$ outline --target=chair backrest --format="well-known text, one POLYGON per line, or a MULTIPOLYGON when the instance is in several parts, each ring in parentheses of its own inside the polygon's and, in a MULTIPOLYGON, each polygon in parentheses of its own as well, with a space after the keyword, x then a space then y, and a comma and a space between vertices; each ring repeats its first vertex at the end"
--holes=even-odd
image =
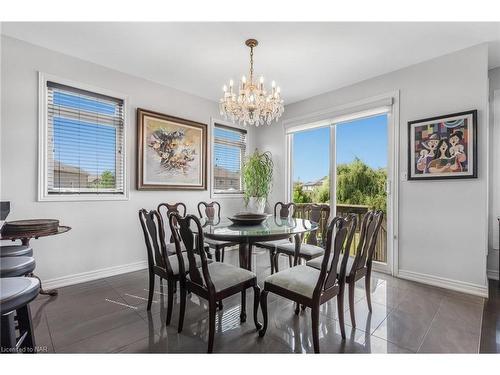
MULTIPOLYGON (((163 219, 163 223, 168 223, 170 214, 175 212, 180 214, 185 217, 186 213, 186 205, 181 202, 172 204, 166 203, 160 203, 157 208, 157 210, 163 219)), ((173 243, 173 238, 172 233, 168 234, 169 228, 168 224, 164 226, 165 231, 164 234, 166 240, 168 237, 168 242, 173 243)))
POLYGON ((147 249, 148 261, 148 266, 150 271, 157 267, 164 269, 170 274, 172 270, 166 250, 166 248, 162 218, 158 212, 154 210, 148 211, 142 208, 139 212, 139 217, 145 240, 145 244, 147 249))
POLYGON ((200 221, 196 216, 191 214, 183 216, 176 212, 172 212, 169 217, 169 222, 173 236, 174 241, 179 262, 180 275, 185 275, 186 266, 182 258, 181 241, 185 244, 188 260, 189 280, 200 287, 208 290, 211 295, 216 292, 208 270, 208 264, 206 254, 204 250, 204 241, 203 230, 200 221), (195 255, 199 256, 201 260, 201 273, 196 260, 195 255), (194 235, 193 226, 196 230, 196 236, 194 235))
POLYGON ((219 203, 215 201, 209 203, 202 201, 198 203, 197 207, 200 219, 206 217, 209 221, 214 222, 215 222, 216 217, 218 222, 220 222, 221 216, 221 207, 219 203), (204 211, 204 215, 202 211, 202 209, 204 211))
POLYGON ((325 292, 329 290, 336 285, 345 279, 347 261, 349 257, 349 249, 356 231, 357 219, 356 215, 351 214, 344 218, 340 217, 334 217, 328 226, 326 236, 326 246, 324 255, 320 270, 320 275, 314 291, 315 294, 325 292), (340 272, 338 272, 338 263, 342 252, 344 254, 341 261, 340 272), (329 265, 329 259, 332 259, 331 263, 329 265))
POLYGON ((318 231, 321 237, 321 245, 325 245, 325 241, 327 229, 328 225, 326 224, 330 215, 330 209, 329 205, 323 204, 309 204, 304 208, 305 218, 313 222, 318 223, 318 229, 310 232, 305 243, 318 246, 320 244, 318 240, 318 231))
POLYGON ((289 203, 277 202, 274 207, 274 217, 277 218, 292 218, 295 213, 296 209, 296 205, 292 202, 289 203), (278 210, 279 208, 279 212, 278 214, 278 210))
POLYGON ((358 245, 357 250, 350 273, 352 275, 358 270, 362 269, 372 262, 373 253, 374 251, 380 230, 383 218, 383 211, 369 211, 364 216, 361 224, 360 233, 360 239, 358 245))

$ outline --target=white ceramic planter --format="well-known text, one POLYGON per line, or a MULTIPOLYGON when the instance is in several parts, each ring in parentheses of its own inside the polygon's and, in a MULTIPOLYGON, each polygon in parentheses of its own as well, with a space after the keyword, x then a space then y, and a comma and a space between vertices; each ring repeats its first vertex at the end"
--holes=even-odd
POLYGON ((266 198, 262 197, 250 197, 248 201, 247 208, 248 212, 255 213, 264 213, 266 201, 266 198))

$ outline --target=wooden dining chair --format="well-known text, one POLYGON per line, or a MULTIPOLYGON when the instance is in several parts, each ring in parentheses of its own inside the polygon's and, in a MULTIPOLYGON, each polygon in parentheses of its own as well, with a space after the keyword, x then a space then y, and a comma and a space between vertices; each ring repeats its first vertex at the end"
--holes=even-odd
MULTIPOLYGON (((159 212, 164 223, 169 223, 169 215, 172 213, 177 213, 182 216, 186 216, 187 210, 185 203, 180 202, 172 204, 166 203, 160 203, 157 208, 158 213, 159 212)), ((167 251, 170 256, 176 254, 176 251, 172 233, 166 233, 171 230, 168 225, 169 224, 165 224, 165 238, 169 237, 168 238, 168 242, 166 244, 167 251)), ((209 259, 213 258, 212 257, 209 250, 209 245, 205 245, 205 250, 208 254, 209 259)), ((186 251, 184 243, 181 242, 182 251, 186 251)))
MULTIPOLYGON (((200 218, 206 218, 209 222, 216 223, 220 222, 221 218, 221 207, 219 203, 215 201, 209 203, 202 201, 198 203, 197 207, 200 218)), ((218 263, 220 261, 224 262, 225 254, 225 248, 233 246, 238 245, 238 243, 232 242, 215 240, 207 238, 205 238, 205 244, 207 245, 215 251, 215 259, 218 263)))
MULTIPOLYGON (((173 296, 176 283, 180 278, 180 274, 184 269, 180 267, 177 253, 172 255, 167 252, 167 250, 164 233, 164 226, 163 221, 158 211, 153 210, 148 212, 145 208, 139 211, 139 217, 144 236, 147 253, 149 277, 149 284, 147 310, 151 309, 155 284, 155 277, 158 276, 162 279, 167 279, 167 310, 166 325, 170 325, 173 303, 173 296)), ((194 262, 200 266, 201 261, 199 256, 195 256, 194 262)), ((182 252, 181 258, 187 260, 186 252, 182 252)))
MULTIPOLYGON (((275 269, 277 270, 277 265, 276 267, 277 259, 276 252, 277 246, 291 243, 290 239, 280 239, 282 240, 277 240, 261 242, 255 243, 254 246, 262 248, 269 250, 271 269, 271 274, 273 274, 275 269)), ((289 203, 277 202, 274 207, 274 219, 289 219, 293 217, 296 210, 296 205, 291 202, 289 203)), ((289 264, 291 268, 293 256, 292 255, 289 255, 289 264)))
MULTIPOLYGON (((315 353, 319 353, 319 310, 321 305, 337 296, 337 306, 341 336, 345 339, 343 296, 345 284, 345 274, 348 257, 348 252, 344 252, 340 265, 340 273, 337 272, 341 252, 344 247, 348 248, 352 241, 355 231, 357 220, 356 215, 350 215, 346 218, 336 217, 329 223, 326 235, 325 259, 333 258, 330 266, 326 260, 322 262, 320 270, 304 265, 298 265, 273 274, 267 277, 264 282, 264 287, 260 299, 264 322, 263 328, 259 332, 260 337, 264 336, 268 327, 267 294, 271 292, 307 307, 311 308, 313 343, 315 353)), ((298 314, 298 308, 295 313, 298 314)))
MULTIPOLYGON (((372 311, 371 298, 371 282, 372 260, 374 251, 377 241, 383 219, 383 211, 369 211, 364 216, 360 224, 359 240, 356 248, 356 252, 355 256, 349 255, 346 268, 346 280, 349 290, 349 306, 351 322, 352 327, 356 327, 355 314, 355 283, 365 276, 365 290, 368 307, 370 312, 372 311)), ((306 264, 319 270, 323 257, 310 260, 306 264)))
POLYGON ((213 351, 215 328, 215 321, 217 302, 241 292, 241 303, 240 322, 246 322, 246 290, 252 287, 254 291, 254 307, 253 311, 254 323, 257 329, 262 328, 257 317, 260 291, 255 274, 251 271, 221 262, 215 262, 209 263, 204 248, 204 242, 203 229, 198 218, 193 215, 182 216, 177 213, 172 213, 169 219, 181 268, 181 294, 178 332, 182 333, 186 302, 186 293, 193 293, 207 300, 209 305, 209 323, 208 354, 213 351), (186 245, 186 253, 181 253, 181 239, 186 245), (201 268, 196 264, 197 254, 201 260, 201 268), (189 273, 186 277, 183 271, 187 265, 189 273), (174 230, 174 225, 178 225, 179 230, 174 230), (187 262, 183 258, 187 252, 187 262), (198 235, 194 236, 193 227, 198 235))
POLYGON ((311 231, 305 237, 305 233, 299 236, 296 236, 294 242, 280 244, 276 246, 275 263, 275 269, 278 273, 278 258, 280 254, 283 254, 294 257, 294 265, 298 265, 301 258, 307 261, 323 255, 325 251, 323 247, 327 225, 324 225, 328 220, 330 213, 330 207, 327 205, 310 204, 305 207, 304 212, 304 218, 316 223, 320 226, 318 229, 311 231), (296 251, 298 251, 298 258, 295 258, 296 251), (321 236, 318 240, 318 230, 321 236))

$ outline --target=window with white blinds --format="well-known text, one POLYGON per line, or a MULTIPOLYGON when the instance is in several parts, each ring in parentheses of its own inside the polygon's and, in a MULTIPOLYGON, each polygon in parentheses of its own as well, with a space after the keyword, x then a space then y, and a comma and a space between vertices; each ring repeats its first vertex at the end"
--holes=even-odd
POLYGON ((124 100, 56 83, 51 81, 46 81, 46 161, 45 192, 47 196, 88 195, 124 195, 124 100))
POLYGON ((215 194, 241 194, 243 191, 241 172, 242 166, 246 151, 246 143, 247 131, 214 123, 213 172, 213 190, 215 194))

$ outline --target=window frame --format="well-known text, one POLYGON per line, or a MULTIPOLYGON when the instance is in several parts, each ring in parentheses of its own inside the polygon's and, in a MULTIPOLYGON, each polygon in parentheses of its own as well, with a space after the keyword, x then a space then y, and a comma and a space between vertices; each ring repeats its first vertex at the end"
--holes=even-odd
POLYGON ((39 80, 38 101, 38 142, 38 201, 118 201, 129 200, 128 162, 127 127, 128 122, 127 117, 128 101, 128 97, 123 94, 77 82, 49 74, 38 71, 39 80), (78 194, 50 194, 48 191, 48 175, 47 171, 48 161, 48 139, 47 135, 48 131, 47 90, 47 82, 49 81, 98 94, 116 98, 123 101, 123 143, 122 147, 123 161, 123 193, 111 194, 100 194, 96 193, 78 194))
POLYGON ((211 148, 210 173, 210 181, 211 199, 224 198, 236 198, 240 199, 244 197, 243 182, 242 183, 242 191, 237 193, 221 192, 217 192, 215 188, 215 175, 214 171, 215 167, 215 129, 216 125, 226 126, 224 127, 232 128, 237 131, 246 131, 245 144, 245 153, 243 156, 244 158, 248 156, 249 150, 249 138, 249 133, 247 128, 231 122, 214 118, 211 118, 210 141, 211 148))

